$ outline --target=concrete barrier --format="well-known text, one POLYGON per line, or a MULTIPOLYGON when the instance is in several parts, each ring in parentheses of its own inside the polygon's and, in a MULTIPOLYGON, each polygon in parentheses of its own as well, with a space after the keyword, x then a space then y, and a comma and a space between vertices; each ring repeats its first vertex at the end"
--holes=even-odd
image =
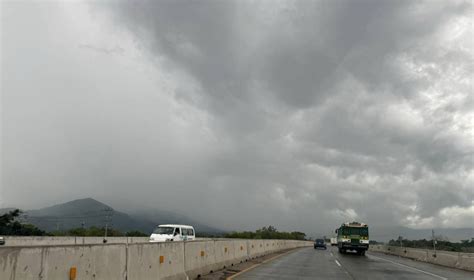
POLYGON ((403 256, 405 257, 419 261, 424 261, 425 263, 428 259, 428 253, 426 250, 418 249, 408 249, 410 250, 406 250, 406 254, 403 256))
POLYGON ((262 256, 264 253, 264 249, 263 244, 265 243, 261 240, 250 240, 246 241, 248 242, 247 249, 248 247, 248 255, 251 259, 262 256))
POLYGON ((234 245, 235 254, 234 259, 238 262, 244 262, 248 260, 249 259, 248 252, 247 241, 249 240, 239 239, 241 240, 237 239, 233 241, 234 245))
POLYGON ((474 254, 470 253, 465 253, 442 251, 436 251, 436 255, 433 250, 412 248, 378 245, 371 245, 369 248, 370 251, 378 252, 409 258, 414 260, 426 262, 452 268, 456 268, 465 270, 474 271, 474 254))
POLYGON ((214 243, 214 252, 216 264, 216 269, 221 269, 232 266, 236 264, 235 251, 234 241, 230 240, 215 240, 214 243))
POLYGON ((264 242, 264 246, 265 254, 269 254, 273 252, 273 249, 271 245, 272 241, 273 240, 265 240, 264 242))
POLYGON ((470 253, 460 253, 460 261, 459 266, 458 268, 466 270, 474 271, 474 254, 470 253))
MULTIPOLYGON (((128 242, 122 244, 60 245, 22 246, 12 246, 0 247, 0 279, 122 279, 132 280, 163 279, 169 280, 192 279, 259 256, 286 249, 312 245, 312 242, 284 240, 261 240, 221 239, 179 242, 153 243, 131 243, 129 239, 116 239, 115 242, 128 242)), ((60 242, 71 242, 71 239, 63 238, 60 242)), ((86 242, 96 242, 102 239, 90 239, 86 242)))
MULTIPOLYGON (((62 236, 5 236, 5 246, 43 246, 66 245, 70 245, 103 244, 104 237, 102 237, 62 236)), ((134 243, 144 243, 149 241, 149 237, 107 237, 107 243, 121 244, 134 243)))
POLYGON ((428 253, 428 257, 427 262, 440 265, 449 267, 453 267, 455 268, 459 266, 460 260, 459 258, 460 256, 458 252, 437 251, 435 255, 434 252, 430 253, 428 253))
POLYGON ((127 270, 127 279, 165 279, 169 280, 173 279, 187 279, 184 269, 184 242, 168 242, 164 243, 132 244, 128 245, 127 259, 128 263, 126 264, 127 270))
POLYGON ((70 245, 79 244, 76 237, 58 237, 46 236, 48 237, 40 236, 4 236, 5 240, 5 246, 39 246, 62 245, 70 245))
POLYGON ((190 279, 194 279, 200 276, 208 274, 214 271, 219 269, 215 257, 215 252, 214 245, 215 241, 193 241, 189 242, 184 243, 185 264, 184 269, 186 273, 190 279))
POLYGON ((0 249, 0 279, 68 279, 70 274, 73 272, 77 279, 126 279, 126 271, 125 267, 126 259, 126 245, 89 245, 83 246, 64 245, 60 246, 17 247, 6 247, 0 249))

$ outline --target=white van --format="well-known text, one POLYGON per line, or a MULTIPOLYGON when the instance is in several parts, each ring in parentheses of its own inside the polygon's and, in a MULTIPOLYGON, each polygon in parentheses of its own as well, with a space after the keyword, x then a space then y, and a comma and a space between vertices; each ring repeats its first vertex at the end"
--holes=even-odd
POLYGON ((160 225, 154 230, 149 239, 150 242, 159 242, 176 241, 195 240, 195 231, 193 227, 188 225, 164 224, 166 225, 160 225))

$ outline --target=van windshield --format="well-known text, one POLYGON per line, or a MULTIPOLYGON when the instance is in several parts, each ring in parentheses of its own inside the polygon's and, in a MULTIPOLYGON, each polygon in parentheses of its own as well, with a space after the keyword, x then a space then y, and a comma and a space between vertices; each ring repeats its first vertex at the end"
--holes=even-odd
POLYGON ((174 231, 174 228, 172 227, 157 227, 154 231, 153 233, 157 234, 161 234, 172 235, 174 231))

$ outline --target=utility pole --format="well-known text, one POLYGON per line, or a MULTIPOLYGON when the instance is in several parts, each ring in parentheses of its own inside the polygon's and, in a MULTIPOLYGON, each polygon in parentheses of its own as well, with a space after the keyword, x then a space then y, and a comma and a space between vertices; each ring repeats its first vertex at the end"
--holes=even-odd
POLYGON ((400 252, 399 257, 399 259, 403 250, 402 242, 403 238, 402 236, 399 236, 400 248, 400 252))
POLYGON ((107 241, 107 236, 108 224, 106 221, 105 228, 105 233, 103 243, 106 243, 107 241))
POLYGON ((103 243, 107 243, 108 224, 109 222, 110 214, 112 211, 112 209, 110 208, 106 208, 105 210, 104 208, 105 214, 105 231, 104 236, 103 243))
POLYGON ((432 229, 432 234, 433 248, 434 252, 433 257, 436 257, 436 242, 437 244, 435 237, 434 229, 432 229))

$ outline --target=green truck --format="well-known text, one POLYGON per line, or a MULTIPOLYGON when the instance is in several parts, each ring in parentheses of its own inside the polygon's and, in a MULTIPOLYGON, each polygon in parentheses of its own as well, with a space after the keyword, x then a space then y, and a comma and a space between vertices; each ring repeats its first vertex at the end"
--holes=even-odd
POLYGON ((369 236, 368 225, 363 223, 355 222, 348 222, 343 224, 335 231, 337 234, 337 243, 338 249, 340 253, 345 253, 350 250, 355 251, 360 255, 365 255, 365 251, 369 249, 369 236))

